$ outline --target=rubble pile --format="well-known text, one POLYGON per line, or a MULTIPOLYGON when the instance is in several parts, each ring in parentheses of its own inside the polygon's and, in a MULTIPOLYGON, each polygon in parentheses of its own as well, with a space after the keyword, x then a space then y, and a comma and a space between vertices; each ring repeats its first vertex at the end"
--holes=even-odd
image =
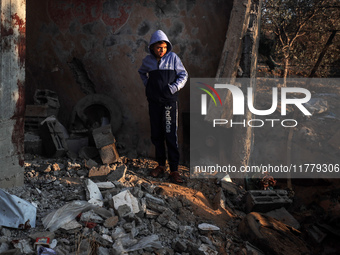
MULTIPOLYGON (((296 199, 293 193, 279 188, 266 190, 246 190, 226 176, 220 180, 212 179, 188 179, 189 170, 181 166, 180 170, 187 182, 181 186, 168 182, 168 172, 161 178, 151 178, 148 171, 156 165, 155 161, 144 159, 129 159, 121 156, 115 163, 102 165, 90 159, 48 158, 36 157, 26 153, 25 168, 25 186, 6 190, 6 196, 0 195, 0 205, 5 197, 15 196, 28 202, 36 208, 36 220, 22 220, 14 217, 0 227, 0 254, 101 254, 167 254, 172 255, 203 254, 233 254, 237 255, 262 254, 320 254, 323 249, 329 252, 323 254, 337 254, 337 243, 332 243, 338 236, 337 219, 339 204, 330 203, 325 197, 321 200, 318 208, 314 203, 309 209, 296 199), (335 223, 330 226, 327 222, 335 223)), ((6 212, 6 208, 1 206, 3 216, 8 217, 15 214, 6 212)), ((333 202, 339 196, 334 190, 330 193, 333 202)), ((20 211, 20 202, 13 207, 20 211)), ((23 214, 28 210, 24 209, 18 215, 23 214)))
MULTIPOLYGON (((133 167, 135 161, 128 162, 123 156, 117 163, 109 165, 89 166, 86 160, 82 161, 72 161, 68 158, 50 159, 34 158, 25 162, 25 186, 9 189, 8 192, 34 204, 37 208, 37 218, 35 228, 20 229, 0 227, 0 254, 11 251, 15 254, 45 254, 39 248, 51 249, 57 254, 222 254, 228 250, 232 254, 247 254, 242 242, 233 232, 237 227, 226 223, 225 228, 221 229, 211 221, 205 221, 191 212, 191 204, 183 195, 177 198, 165 195, 161 187, 147 177, 147 169, 133 167), (37 238, 48 238, 49 242, 45 245, 39 245, 37 238)), ((176 184, 166 183, 169 187, 176 184)), ((146 163, 145 168, 151 163, 146 163)))

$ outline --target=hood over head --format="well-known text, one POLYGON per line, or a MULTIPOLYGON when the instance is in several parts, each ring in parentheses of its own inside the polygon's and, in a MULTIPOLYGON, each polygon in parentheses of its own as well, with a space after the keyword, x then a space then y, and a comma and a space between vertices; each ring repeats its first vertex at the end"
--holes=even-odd
POLYGON ((153 52, 150 47, 151 47, 151 45, 160 41, 165 41, 167 44, 167 52, 166 54, 170 52, 172 49, 172 45, 167 36, 162 30, 158 30, 152 34, 149 45, 149 50, 152 55, 153 53, 153 52))

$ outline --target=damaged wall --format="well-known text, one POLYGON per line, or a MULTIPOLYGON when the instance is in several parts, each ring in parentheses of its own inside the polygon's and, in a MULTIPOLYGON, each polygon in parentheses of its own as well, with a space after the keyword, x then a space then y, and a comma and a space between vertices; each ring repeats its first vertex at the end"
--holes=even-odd
POLYGON ((0 171, 0 187, 7 187, 23 185, 24 173, 24 161, 23 157, 24 151, 24 115, 25 103, 24 99, 25 69, 25 36, 26 24, 25 1, 21 0, 2 0, 0 3, 1 18, 0 23, 1 27, 0 34, 0 123, 0 160, 1 164, 0 171))
MULTIPOLYGON (((156 29, 161 29, 168 34, 170 40, 173 44, 173 49, 181 58, 191 77, 214 77, 217 69, 224 42, 233 1, 205 1, 201 0, 167 1, 93 0, 89 1, 75 0, 55 1, 51 0, 44 1, 32 0, 27 3, 27 78, 26 99, 28 104, 32 103, 35 89, 49 89, 57 92, 61 106, 58 118, 66 126, 70 125, 71 112, 76 103, 87 95, 93 93, 106 94, 115 101, 122 113, 122 121, 120 129, 114 135, 122 146, 130 149, 128 156, 137 156, 130 153, 135 152, 139 155, 146 156, 153 156, 153 149, 150 138, 148 111, 144 88, 137 72, 142 60, 148 52, 147 46, 151 35, 156 29)), ((180 119, 179 140, 183 151, 183 140, 188 138, 184 135, 183 126, 189 131, 188 120, 184 117, 189 111, 189 82, 180 94, 180 119)))

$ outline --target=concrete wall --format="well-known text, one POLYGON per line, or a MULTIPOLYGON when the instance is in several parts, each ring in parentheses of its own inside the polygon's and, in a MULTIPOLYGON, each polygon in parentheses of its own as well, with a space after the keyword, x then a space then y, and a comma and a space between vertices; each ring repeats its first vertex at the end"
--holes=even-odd
POLYGON ((23 185, 24 169, 23 147, 24 129, 24 114, 25 104, 24 100, 25 68, 25 31, 26 27, 25 20, 25 1, 21 0, 0 0, 0 9, 1 17, 0 24, 1 28, 0 33, 0 164, 0 187, 3 188, 23 185))
MULTIPOLYGON (((27 73, 26 100, 28 104, 33 104, 33 97, 35 89, 49 89, 58 93, 61 106, 58 118, 64 125, 68 126, 72 110, 76 103, 88 93, 100 93, 108 95, 120 106, 123 115, 121 128, 115 134, 119 143, 129 150, 130 155, 153 156, 153 148, 149 139, 150 135, 147 103, 142 83, 137 72, 142 60, 148 52, 147 46, 151 35, 156 29, 161 29, 168 34, 170 40, 174 45, 173 49, 181 58, 191 77, 215 77, 225 39, 228 23, 233 1, 176 0, 139 1, 119 0, 66 0, 62 1, 48 0, 31 0, 27 4, 27 73)), ((180 108, 180 120, 179 137, 181 150, 187 145, 186 130, 183 131, 183 123, 188 123, 184 116, 189 110, 189 82, 181 92, 179 100, 180 108)), ((186 160, 185 155, 181 160, 186 160)))

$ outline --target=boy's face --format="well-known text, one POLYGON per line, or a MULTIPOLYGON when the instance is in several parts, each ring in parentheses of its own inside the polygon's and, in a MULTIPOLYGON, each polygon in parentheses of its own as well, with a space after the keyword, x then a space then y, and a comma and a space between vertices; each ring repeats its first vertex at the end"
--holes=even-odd
POLYGON ((154 54, 155 54, 157 59, 160 59, 161 58, 166 54, 167 50, 167 44, 164 42, 159 42, 161 43, 156 43, 153 47, 154 54))

